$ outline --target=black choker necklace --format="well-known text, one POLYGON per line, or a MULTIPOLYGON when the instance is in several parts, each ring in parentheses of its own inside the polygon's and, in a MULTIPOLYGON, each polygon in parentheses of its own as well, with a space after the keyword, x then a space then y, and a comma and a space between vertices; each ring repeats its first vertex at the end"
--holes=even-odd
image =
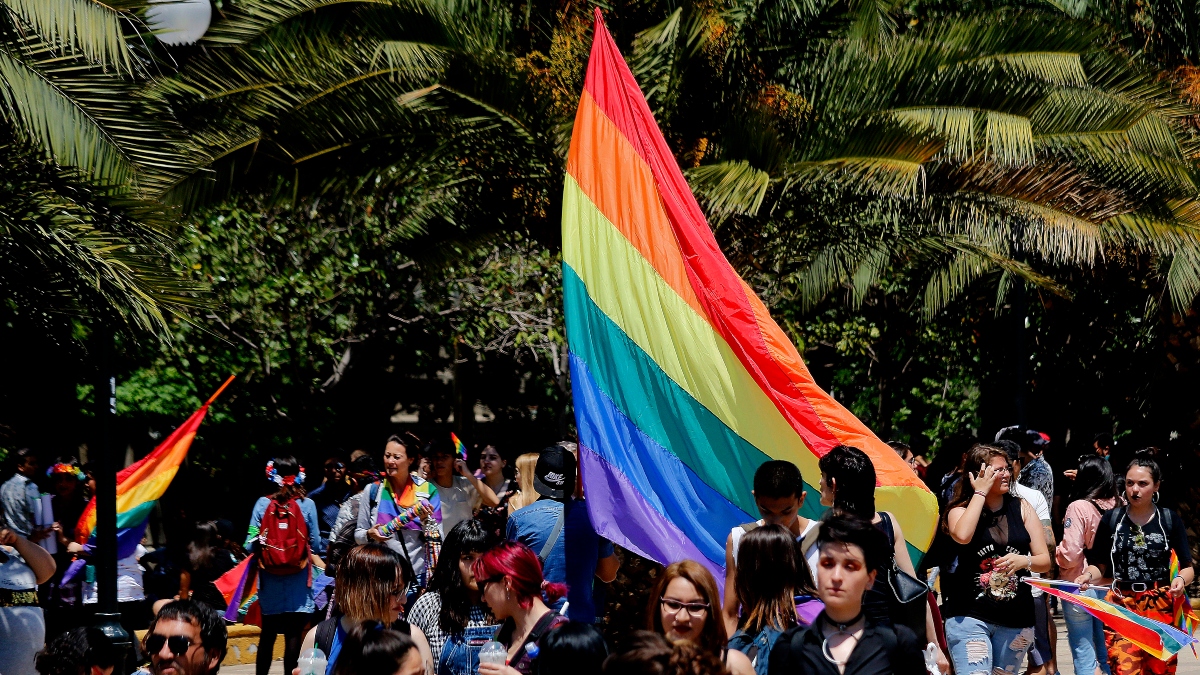
POLYGON ((840 661, 834 658, 829 647, 828 642, 831 637, 839 635, 846 635, 858 640, 848 628, 858 623, 863 617, 863 612, 860 608, 860 611, 854 618, 847 622, 843 623, 833 621, 826 613, 824 620, 836 628, 835 632, 830 636, 825 636, 822 645, 822 652, 825 659, 839 668, 845 666, 848 661, 840 661))

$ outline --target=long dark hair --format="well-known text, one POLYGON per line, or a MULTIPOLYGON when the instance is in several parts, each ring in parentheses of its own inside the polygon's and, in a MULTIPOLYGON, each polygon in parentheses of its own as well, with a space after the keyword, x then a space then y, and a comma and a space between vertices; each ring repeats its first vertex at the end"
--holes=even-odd
POLYGON ((219 540, 216 521, 209 521, 196 525, 192 539, 187 543, 187 553, 190 570, 196 570, 211 567, 214 560, 216 544, 219 540))
POLYGON ((493 547, 497 542, 493 534, 477 519, 468 519, 457 524, 445 539, 440 555, 433 570, 428 586, 429 591, 439 593, 441 602, 439 625, 444 632, 451 634, 461 632, 468 623, 472 602, 459 569, 461 556, 473 553, 482 553, 493 547))
POLYGON ((744 617, 742 628, 748 634, 755 635, 764 627, 769 626, 778 630, 785 630, 798 622, 794 596, 800 594, 815 595, 811 573, 795 537, 781 525, 764 525, 749 532, 741 540, 737 554, 736 595, 742 607, 744 617))
POLYGON ((1105 500, 1117 497, 1117 490, 1113 472, 1110 463, 1100 456, 1092 454, 1081 457, 1076 477, 1074 481, 1074 489, 1072 495, 1072 501, 1079 500, 1105 500))
POLYGON ((827 482, 834 479, 834 498, 833 509, 873 520, 876 511, 874 494, 876 485, 876 472, 870 459, 862 450, 850 446, 840 445, 833 448, 819 460, 818 465, 827 482))

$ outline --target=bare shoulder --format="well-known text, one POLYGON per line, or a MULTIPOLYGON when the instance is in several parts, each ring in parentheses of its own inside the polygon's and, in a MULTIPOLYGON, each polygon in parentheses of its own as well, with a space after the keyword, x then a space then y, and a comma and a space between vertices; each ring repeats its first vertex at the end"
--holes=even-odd
POLYGON ((740 651, 731 649, 727 651, 725 662, 728 669, 732 675, 754 675, 755 671, 752 663, 748 656, 740 651))

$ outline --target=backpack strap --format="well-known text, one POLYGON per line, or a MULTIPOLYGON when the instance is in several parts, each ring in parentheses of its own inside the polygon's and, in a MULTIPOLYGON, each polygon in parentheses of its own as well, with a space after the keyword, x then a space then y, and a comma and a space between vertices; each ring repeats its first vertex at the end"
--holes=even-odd
POLYGON ((748 533, 759 527, 758 522, 754 521, 756 522, 752 522, 739 525, 738 527, 743 530, 743 533, 748 533))
POLYGON ((820 528, 819 521, 812 521, 814 524, 805 534, 801 540, 800 543, 801 552, 802 556, 807 556, 808 551, 815 545, 819 535, 820 528))
POLYGON ((565 504, 564 504, 546 541, 538 554, 539 561, 544 566, 546 561, 554 546, 560 537, 565 523, 565 504))
POLYGON ((380 483, 376 481, 370 484, 367 489, 368 491, 368 513, 374 510, 377 503, 378 494, 380 489, 380 483))
POLYGON ((315 646, 327 654, 329 654, 333 643, 337 628, 337 622, 340 620, 338 616, 334 616, 319 623, 316 627, 315 642, 315 646))

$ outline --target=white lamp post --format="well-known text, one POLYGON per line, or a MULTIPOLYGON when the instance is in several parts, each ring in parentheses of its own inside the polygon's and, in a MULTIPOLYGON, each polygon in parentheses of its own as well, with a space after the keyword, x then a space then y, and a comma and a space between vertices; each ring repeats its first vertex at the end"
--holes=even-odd
POLYGON ((210 0, 156 0, 146 11, 148 24, 162 42, 169 45, 193 44, 203 36, 210 24, 212 13, 210 0))

